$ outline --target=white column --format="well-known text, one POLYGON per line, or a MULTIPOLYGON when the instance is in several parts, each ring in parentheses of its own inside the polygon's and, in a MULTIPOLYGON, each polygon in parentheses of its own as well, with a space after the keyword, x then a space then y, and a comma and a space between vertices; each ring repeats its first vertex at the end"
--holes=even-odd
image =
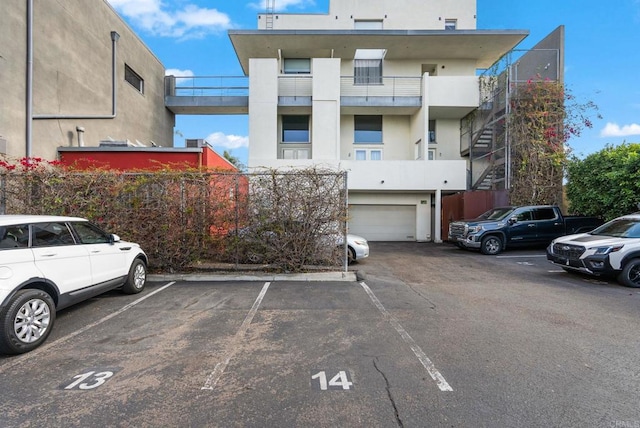
POLYGON ((442 243, 442 236, 441 232, 442 222, 442 193, 441 189, 437 189, 435 195, 435 220, 434 243, 442 243))

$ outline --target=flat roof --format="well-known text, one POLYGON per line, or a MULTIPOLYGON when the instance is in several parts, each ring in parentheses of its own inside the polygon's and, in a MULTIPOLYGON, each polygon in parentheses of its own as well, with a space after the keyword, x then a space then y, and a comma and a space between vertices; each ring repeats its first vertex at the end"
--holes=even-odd
POLYGON ((386 49, 386 59, 471 59, 477 61, 477 69, 489 68, 505 54, 514 48, 529 35, 529 30, 229 30, 228 34, 245 74, 249 73, 249 58, 257 58, 300 57, 353 59, 357 49, 386 49))

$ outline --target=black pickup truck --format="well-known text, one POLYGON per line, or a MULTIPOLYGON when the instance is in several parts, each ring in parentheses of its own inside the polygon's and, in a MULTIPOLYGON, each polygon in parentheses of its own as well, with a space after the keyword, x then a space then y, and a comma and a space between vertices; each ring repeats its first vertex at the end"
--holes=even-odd
POLYGON ((483 254, 494 255, 509 247, 519 245, 540 245, 547 244, 557 237, 569 234, 588 232, 604 222, 596 217, 574 216, 564 216, 558 206, 510 206, 491 209, 474 220, 453 221, 449 226, 448 239, 460 247, 465 248, 479 249, 483 254))

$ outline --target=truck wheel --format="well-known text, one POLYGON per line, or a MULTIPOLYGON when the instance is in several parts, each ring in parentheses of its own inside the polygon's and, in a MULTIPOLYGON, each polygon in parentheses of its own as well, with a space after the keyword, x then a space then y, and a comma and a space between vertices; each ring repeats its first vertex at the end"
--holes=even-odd
POLYGON ((640 258, 636 258, 628 261, 624 267, 624 268, 617 278, 620 283, 624 285, 629 287, 640 288, 640 258))
POLYGON ((480 249, 482 254, 489 255, 494 255, 499 254, 502 250, 502 242, 500 238, 496 236, 487 236, 482 239, 480 249))

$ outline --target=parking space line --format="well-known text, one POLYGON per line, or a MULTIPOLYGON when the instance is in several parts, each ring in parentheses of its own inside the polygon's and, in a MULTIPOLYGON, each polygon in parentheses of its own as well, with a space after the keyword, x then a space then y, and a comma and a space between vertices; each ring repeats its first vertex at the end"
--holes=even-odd
POLYGON ((28 359, 36 356, 47 351, 51 347, 64 343, 94 327, 103 323, 117 316, 140 303, 158 293, 175 284, 175 280, 161 287, 126 305, 120 309, 88 325, 52 342, 47 343, 30 352, 14 358, 14 360, 7 364, 0 365, 0 373, 2 373, 6 370, 23 363, 28 359))
POLYGON ((378 309, 400 335, 403 339, 410 347, 418 359, 436 383, 441 391, 454 391, 439 371, 438 371, 433 363, 401 325, 384 307, 374 294, 372 290, 367 286, 365 282, 360 282, 360 284, 378 309))
MULTIPOLYGON (((200 390, 213 390, 219 380, 236 352, 235 349, 228 351, 223 361, 217 364, 214 369, 207 378, 204 385, 200 390)), ((239 329, 234 337, 234 340, 239 340, 243 338, 251 323, 271 283, 270 282, 266 282, 248 314, 245 318, 239 329)))

